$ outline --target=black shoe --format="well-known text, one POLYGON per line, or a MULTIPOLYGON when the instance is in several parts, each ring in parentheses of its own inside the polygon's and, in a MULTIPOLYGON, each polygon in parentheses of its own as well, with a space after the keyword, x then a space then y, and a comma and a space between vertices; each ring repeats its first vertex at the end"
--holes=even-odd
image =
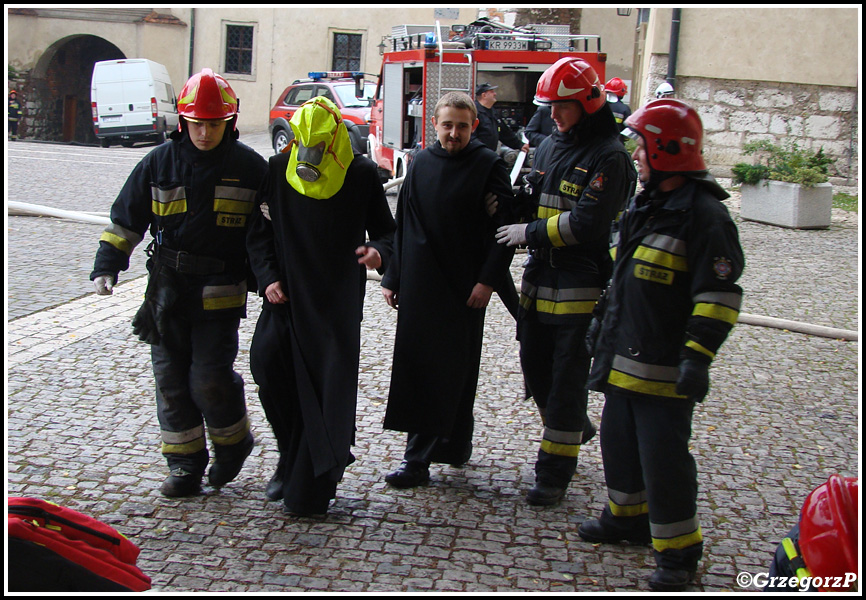
POLYGON ((621 541, 626 541, 632 544, 639 545, 645 545, 651 543, 651 537, 648 530, 630 530, 626 531, 604 526, 601 521, 593 519, 584 521, 578 528, 578 534, 584 540, 593 543, 617 543, 621 541))
POLYGON ((161 486, 160 490, 163 495, 169 497, 185 497, 199 494, 201 490, 201 482, 202 476, 190 473, 181 468, 177 468, 172 470, 161 486))
POLYGON ((250 433, 245 441, 241 442, 239 450, 240 454, 230 460, 216 461, 211 467, 208 473, 208 482, 213 487, 220 487, 234 480, 242 469, 245 460, 252 451, 254 444, 254 438, 250 433))
POLYGON ((427 484, 430 479, 428 467, 422 463, 404 461, 399 469, 385 476, 385 482, 396 488, 411 488, 427 484))
POLYGON ((266 489, 266 496, 269 501, 277 501, 283 499, 283 489, 284 483, 279 468, 274 474, 268 483, 266 489))
POLYGON ((685 590, 688 585, 692 582, 695 576, 695 571, 674 569, 659 567, 655 571, 649 578, 649 586, 653 591, 668 592, 680 592, 685 590))
POLYGON ((554 505, 560 502, 567 491, 563 488, 541 483, 537 483, 531 488, 527 494, 527 502, 532 505, 539 506, 549 506, 554 505))

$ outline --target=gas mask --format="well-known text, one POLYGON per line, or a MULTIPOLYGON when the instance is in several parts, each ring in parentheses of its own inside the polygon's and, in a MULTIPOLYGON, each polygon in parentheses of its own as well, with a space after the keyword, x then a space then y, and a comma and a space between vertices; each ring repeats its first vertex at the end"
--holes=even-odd
POLYGON ((305 103, 293 116, 290 123, 294 136, 289 150, 291 154, 286 173, 287 182, 297 191, 306 196, 317 199, 327 199, 336 194, 342 187, 348 167, 354 156, 348 132, 337 107, 329 100, 323 97, 316 97, 305 103))

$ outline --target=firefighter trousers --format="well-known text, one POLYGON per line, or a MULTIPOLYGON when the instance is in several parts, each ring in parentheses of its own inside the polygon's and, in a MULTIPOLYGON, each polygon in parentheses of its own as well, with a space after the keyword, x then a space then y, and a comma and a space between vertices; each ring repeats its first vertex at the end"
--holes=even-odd
POLYGON ((526 384, 541 414, 544 428, 535 468, 537 483, 566 489, 574 474, 585 427, 588 422, 587 411, 588 393, 586 387, 591 360, 584 343, 589 319, 577 323, 559 324, 540 323, 534 313, 522 317, 518 324, 518 339, 520 343, 520 358, 526 384))
POLYGON ((659 567, 694 571, 702 555, 702 537, 697 515, 697 472, 695 462, 688 448, 694 403, 684 400, 626 395, 607 391, 601 422, 601 449, 609 502, 600 520, 607 528, 623 530, 640 521, 645 528, 647 513, 656 562, 659 567))
POLYGON ((152 346, 152 363, 156 384, 157 410, 162 440, 162 452, 171 470, 181 468, 195 475, 204 474, 209 458, 205 433, 205 423, 212 442, 216 461, 222 462, 245 458, 252 440, 245 402, 242 377, 234 371, 233 364, 238 352, 238 335, 239 319, 191 320, 175 315, 169 317, 165 335, 159 345, 152 346))

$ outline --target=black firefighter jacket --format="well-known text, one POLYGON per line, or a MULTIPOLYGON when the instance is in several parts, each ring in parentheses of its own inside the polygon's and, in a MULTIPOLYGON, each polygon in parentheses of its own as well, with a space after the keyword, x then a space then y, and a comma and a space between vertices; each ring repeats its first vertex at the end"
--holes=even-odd
MULTIPOLYGON (((173 132, 171 141, 161 145, 148 154, 133 170, 113 205, 110 214, 111 222, 101 236, 91 279, 107 274, 115 275, 129 267, 129 258, 148 230, 158 243, 172 251, 184 251, 194 256, 223 261, 225 265, 220 273, 178 273, 183 288, 179 306, 193 318, 237 318, 246 316, 247 278, 248 274, 245 240, 248 219, 253 207, 257 191, 267 172, 267 162, 252 149, 236 140, 237 132, 227 131, 225 139, 217 148, 208 152, 198 151, 185 133, 173 132)), ((148 261, 148 269, 152 271, 152 261, 148 261)))
POLYGON ((675 392, 680 361, 687 358, 710 364, 738 318, 743 291, 736 283, 744 267, 744 258, 736 227, 721 201, 728 194, 707 174, 703 179, 689 179, 685 185, 669 193, 651 195, 644 192, 635 197, 621 219, 613 278, 605 299, 607 305, 588 385, 589 389, 605 391, 607 385, 621 393, 684 399, 675 392))
POLYGON ((554 324, 588 320, 604 286, 611 275, 610 238, 611 224, 622 210, 634 188, 636 177, 635 170, 626 150, 615 133, 581 141, 576 140, 572 133, 555 132, 540 145, 535 158, 535 168, 525 179, 532 189, 529 193, 532 205, 537 207, 527 230, 528 245, 533 257, 526 266, 521 287, 521 310, 536 311, 539 321, 554 324))

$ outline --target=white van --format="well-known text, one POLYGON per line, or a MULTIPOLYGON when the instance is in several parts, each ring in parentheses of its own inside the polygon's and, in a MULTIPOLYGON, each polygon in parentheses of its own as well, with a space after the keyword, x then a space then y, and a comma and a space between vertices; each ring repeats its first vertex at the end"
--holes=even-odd
POLYGON ((113 142, 128 146, 137 141, 149 140, 161 143, 178 126, 178 112, 175 92, 165 66, 147 59, 121 59, 97 62, 94 66, 91 87, 91 101, 94 132, 103 147, 107 147, 113 142))

